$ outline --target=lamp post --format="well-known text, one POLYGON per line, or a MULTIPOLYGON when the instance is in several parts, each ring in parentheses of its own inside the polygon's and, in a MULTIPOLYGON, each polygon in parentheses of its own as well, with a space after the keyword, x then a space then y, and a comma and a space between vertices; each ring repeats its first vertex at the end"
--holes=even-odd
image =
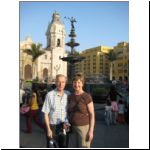
POLYGON ((60 65, 55 65, 54 68, 55 71, 56 69, 56 76, 58 74, 58 70, 59 70, 61 65, 59 64, 60 65))

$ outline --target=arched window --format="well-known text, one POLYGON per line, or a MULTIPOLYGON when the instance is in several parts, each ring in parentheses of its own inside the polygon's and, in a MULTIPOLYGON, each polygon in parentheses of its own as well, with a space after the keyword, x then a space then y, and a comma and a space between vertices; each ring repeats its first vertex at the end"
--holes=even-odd
POLYGON ((25 69, 24 74, 24 78, 25 80, 32 79, 32 69, 31 64, 30 66, 29 64, 25 66, 24 71, 25 69))
POLYGON ((45 81, 48 77, 48 70, 49 69, 45 68, 43 70, 43 78, 45 81))
POLYGON ((57 39, 57 47, 60 47, 60 39, 57 39))

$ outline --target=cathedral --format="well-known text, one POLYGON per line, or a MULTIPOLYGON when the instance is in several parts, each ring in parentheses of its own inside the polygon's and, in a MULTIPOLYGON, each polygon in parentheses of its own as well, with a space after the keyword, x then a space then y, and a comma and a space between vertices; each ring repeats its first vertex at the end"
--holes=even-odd
POLYGON ((46 48, 40 49, 45 52, 45 53, 37 58, 35 62, 36 66, 36 69, 32 62, 32 57, 24 52, 25 49, 30 49, 33 42, 31 37, 27 37, 25 40, 20 42, 20 79, 27 80, 31 80, 37 78, 41 81, 47 80, 47 81, 51 82, 55 81, 56 75, 58 74, 62 74, 66 76, 67 76, 67 62, 62 61, 60 58, 68 56, 65 50, 65 37, 66 35, 64 25, 61 21, 61 19, 59 13, 55 12, 52 16, 52 20, 49 24, 46 33, 46 37, 47 41, 46 48), (32 70, 33 68, 33 72, 32 70))

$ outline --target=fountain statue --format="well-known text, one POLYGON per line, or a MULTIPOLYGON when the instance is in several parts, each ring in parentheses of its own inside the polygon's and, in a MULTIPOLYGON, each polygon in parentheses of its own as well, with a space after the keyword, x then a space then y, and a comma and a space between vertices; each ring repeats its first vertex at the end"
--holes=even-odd
POLYGON ((71 24, 71 30, 69 35, 70 39, 71 37, 70 42, 66 43, 67 46, 71 47, 71 51, 69 55, 67 57, 59 58, 63 60, 63 61, 67 61, 69 63, 68 66, 69 66, 68 69, 68 76, 70 82, 75 73, 75 63, 79 62, 85 59, 86 58, 79 55, 77 55, 76 56, 74 47, 81 45, 80 44, 75 42, 75 36, 76 38, 75 29, 74 23, 78 21, 74 20, 76 19, 72 17, 70 18, 64 17, 69 20, 71 24))

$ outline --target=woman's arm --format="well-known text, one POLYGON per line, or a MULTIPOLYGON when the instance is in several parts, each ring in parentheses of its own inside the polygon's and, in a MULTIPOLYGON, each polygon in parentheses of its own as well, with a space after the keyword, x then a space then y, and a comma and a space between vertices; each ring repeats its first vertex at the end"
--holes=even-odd
POLYGON ((95 122, 95 118, 94 107, 93 102, 90 102, 87 106, 89 114, 89 121, 90 119, 89 126, 89 130, 87 136, 87 141, 92 141, 93 137, 94 128, 95 122))

